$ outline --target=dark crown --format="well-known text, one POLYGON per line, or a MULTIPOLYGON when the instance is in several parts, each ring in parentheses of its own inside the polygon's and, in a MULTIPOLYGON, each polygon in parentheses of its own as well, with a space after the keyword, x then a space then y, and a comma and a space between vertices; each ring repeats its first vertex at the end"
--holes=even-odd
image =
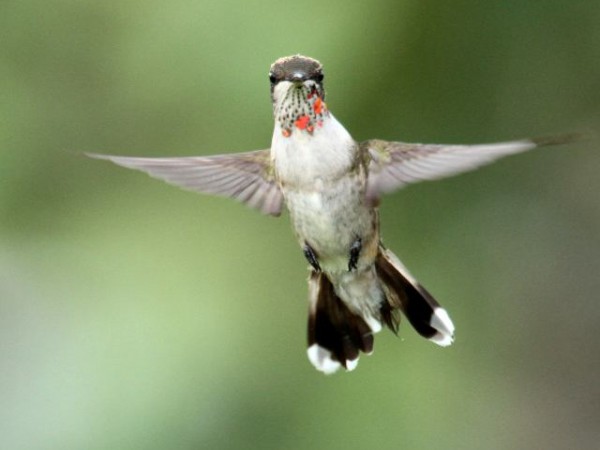
POLYGON ((311 79, 320 83, 323 79, 322 66, 320 62, 312 58, 300 55, 295 55, 280 58, 271 65, 269 75, 271 83, 275 84, 281 81, 303 81, 311 79))

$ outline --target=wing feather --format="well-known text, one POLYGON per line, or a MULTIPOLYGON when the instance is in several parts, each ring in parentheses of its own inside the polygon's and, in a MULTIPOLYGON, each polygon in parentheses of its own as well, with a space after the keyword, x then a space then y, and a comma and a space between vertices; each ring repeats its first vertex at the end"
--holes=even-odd
POLYGON ((124 167, 142 171, 153 177, 188 190, 208 194, 233 198, 266 214, 277 216, 281 213, 283 202, 283 195, 277 183, 271 166, 269 150, 261 150, 251 152, 203 157, 183 157, 161 158, 130 157, 95 154, 86 154, 92 158, 107 160, 124 167))
POLYGON ((377 140, 370 140, 360 143, 361 150, 369 155, 369 174, 367 190, 368 199, 376 200, 383 194, 394 191, 412 183, 428 180, 435 180, 475 169, 508 155, 519 153, 541 146, 569 143, 578 140, 581 136, 577 134, 567 134, 545 138, 529 139, 498 143, 471 145, 448 145, 426 144, 396 142, 377 140))

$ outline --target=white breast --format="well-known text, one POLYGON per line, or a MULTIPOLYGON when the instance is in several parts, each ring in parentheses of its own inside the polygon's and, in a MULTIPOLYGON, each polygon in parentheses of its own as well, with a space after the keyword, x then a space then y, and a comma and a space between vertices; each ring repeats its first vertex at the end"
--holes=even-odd
POLYGON ((349 249, 357 236, 367 236, 372 229, 373 216, 362 200, 364 190, 361 181, 365 177, 351 167, 356 163, 357 145, 346 130, 331 114, 321 127, 315 129, 312 135, 304 131, 294 130, 290 137, 285 137, 277 125, 275 129, 271 151, 277 176, 281 183, 284 196, 294 229, 300 244, 309 243, 319 256, 323 270, 347 270, 349 249))
POLYGON ((346 171, 353 163, 356 149, 354 141, 346 129, 330 114, 321 127, 317 127, 312 134, 302 130, 293 130, 289 137, 285 137, 280 126, 276 122, 272 141, 271 154, 278 177, 282 183, 298 187, 303 186, 314 186, 317 181, 335 178, 346 171))

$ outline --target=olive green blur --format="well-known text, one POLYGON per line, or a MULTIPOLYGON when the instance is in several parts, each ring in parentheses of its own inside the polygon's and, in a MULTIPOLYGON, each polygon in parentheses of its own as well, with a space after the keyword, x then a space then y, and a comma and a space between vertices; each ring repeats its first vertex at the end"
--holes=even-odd
POLYGON ((146 156, 204 155, 269 148, 273 125, 267 69, 276 58, 300 52, 324 63, 328 107, 358 140, 370 138, 441 143, 477 143, 600 128, 600 2, 587 0, 395 0, 349 1, 57 0, 3 0, 0 4, 0 448, 12 450, 195 449, 592 449, 600 438, 600 144, 598 140, 536 150, 456 178, 411 186, 383 200, 381 216, 384 241, 448 310, 457 328, 455 345, 442 349, 421 338, 404 322, 397 337, 388 331, 376 335, 374 355, 362 357, 355 372, 323 376, 306 359, 307 264, 293 237, 287 215, 275 220, 232 201, 184 192, 141 174, 80 155, 85 152, 146 156))

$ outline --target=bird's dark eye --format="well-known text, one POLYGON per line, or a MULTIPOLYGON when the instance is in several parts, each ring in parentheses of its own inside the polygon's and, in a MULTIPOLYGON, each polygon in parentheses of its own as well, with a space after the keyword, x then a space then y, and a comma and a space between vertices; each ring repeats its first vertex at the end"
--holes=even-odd
POLYGON ((276 76, 272 73, 269 74, 269 79, 271 84, 275 84, 277 81, 277 80, 276 76))
POLYGON ((315 81, 319 82, 319 83, 323 81, 324 77, 324 75, 323 73, 319 73, 314 76, 315 81))

